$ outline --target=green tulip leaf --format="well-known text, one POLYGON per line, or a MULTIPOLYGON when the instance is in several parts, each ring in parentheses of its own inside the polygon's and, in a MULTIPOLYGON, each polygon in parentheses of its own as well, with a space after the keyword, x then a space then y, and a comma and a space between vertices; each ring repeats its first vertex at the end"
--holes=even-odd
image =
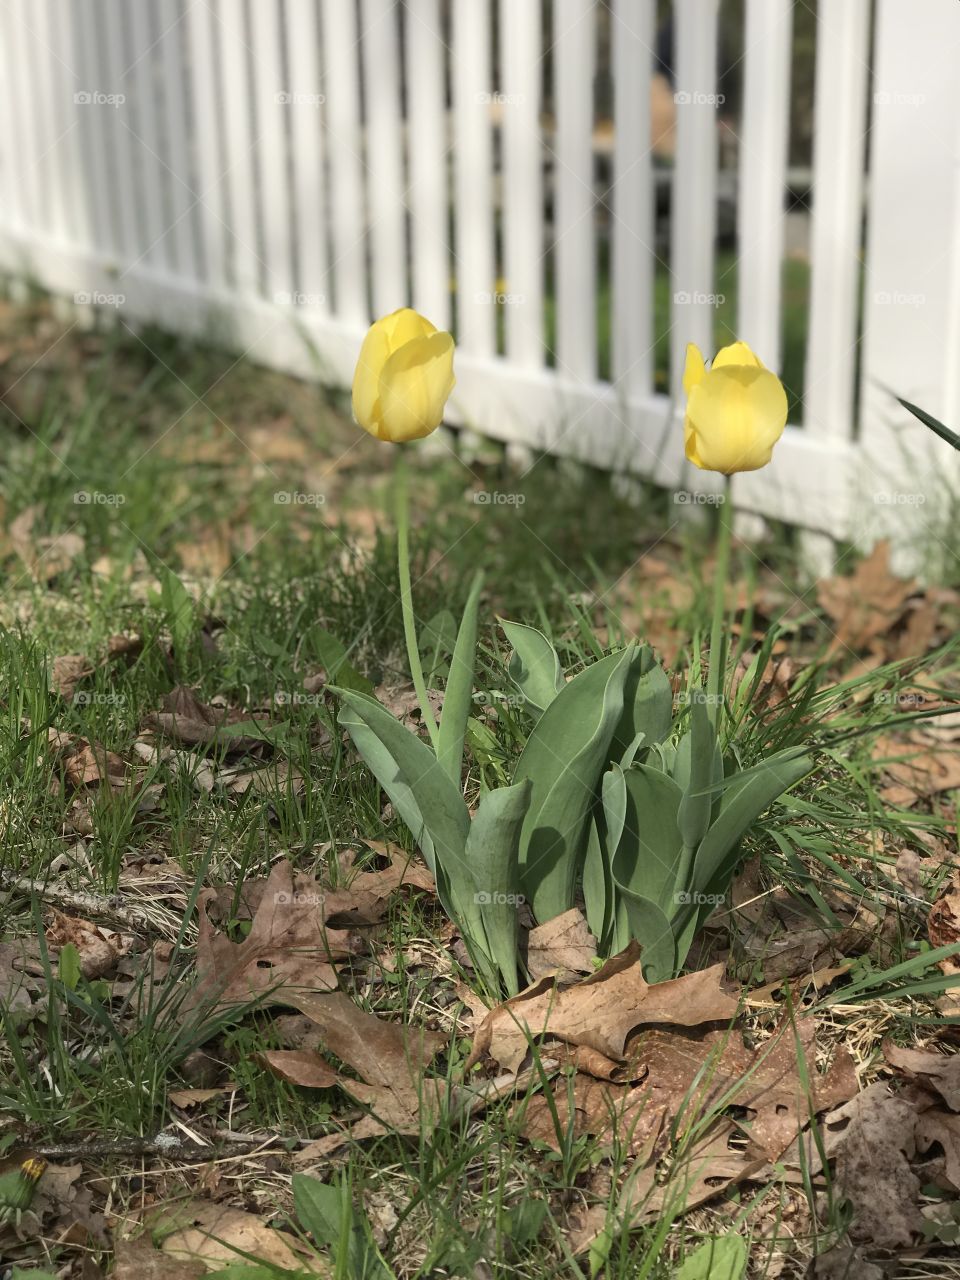
POLYGON ((554 647, 545 635, 534 627, 500 619, 501 625, 513 650, 506 667, 510 678, 523 695, 529 709, 541 715, 562 689, 565 683, 560 663, 554 647))
POLYGON ((619 890, 634 897, 643 897, 656 905, 669 920, 676 912, 675 893, 688 887, 677 883, 682 849, 678 820, 683 794, 672 778, 655 768, 641 764, 624 773, 625 807, 622 833, 613 857, 613 875, 619 890))
POLYGON ((709 892, 727 872, 731 855, 735 853, 740 840, 751 825, 774 800, 813 768, 811 756, 799 755, 793 747, 772 756, 740 777, 736 777, 725 786, 722 795, 719 814, 705 835, 697 851, 694 866, 694 883, 701 892, 709 892))
POLYGON ((464 741, 467 723, 473 708, 473 686, 475 667, 479 598, 483 583, 482 574, 478 573, 473 579, 451 659, 449 675, 446 684, 438 735, 437 757, 441 766, 459 789, 461 781, 464 741))
POLYGON ((623 713, 624 684, 637 650, 632 647, 592 664, 564 686, 537 721, 517 764, 514 782, 531 779, 532 798, 520 838, 520 873, 523 890, 537 919, 545 922, 574 906, 576 882, 585 855, 588 827, 599 779, 609 757, 612 738, 623 713))
POLYGON ((664 981, 674 976, 677 965, 676 945, 671 925, 663 911, 653 902, 645 897, 621 890, 631 936, 639 942, 641 949, 641 961, 643 977, 650 983, 664 981))
POLYGON ((742 1236, 732 1232, 721 1237, 709 1239, 685 1258, 675 1274, 675 1280, 741 1280, 746 1273, 748 1261, 748 1248, 742 1236))
POLYGON ((645 645, 637 651, 626 678, 624 693, 624 709, 615 731, 610 753, 611 758, 625 761, 631 746, 642 732, 644 747, 649 748, 668 739, 672 726, 673 693, 669 678, 655 660, 651 649, 645 645))
POLYGON ((674 768, 674 779, 683 793, 678 816, 679 831, 684 845, 689 850, 696 849, 710 825, 712 807, 716 793, 712 789, 718 780, 714 776, 716 757, 716 732, 711 723, 703 696, 695 690, 691 707, 690 728, 679 743, 674 768))
POLYGON ((518 854, 521 826, 530 804, 531 785, 528 779, 519 784, 490 791, 484 795, 474 816, 466 843, 466 861, 472 877, 474 889, 472 904, 474 928, 469 930, 476 939, 486 939, 486 952, 496 967, 509 995, 517 994, 517 966, 519 923, 518 909, 519 899, 518 854))
POLYGON ((448 912, 458 918, 461 913, 459 907, 469 888, 470 878, 465 862, 465 846, 470 828, 469 814, 459 788, 444 771, 430 747, 405 728, 375 699, 346 690, 337 690, 344 705, 339 720, 350 733, 358 749, 416 838, 420 839, 417 828, 410 823, 407 813, 429 834, 439 895, 448 912), (357 725, 357 721, 370 732, 381 750, 371 749, 371 740, 357 725))

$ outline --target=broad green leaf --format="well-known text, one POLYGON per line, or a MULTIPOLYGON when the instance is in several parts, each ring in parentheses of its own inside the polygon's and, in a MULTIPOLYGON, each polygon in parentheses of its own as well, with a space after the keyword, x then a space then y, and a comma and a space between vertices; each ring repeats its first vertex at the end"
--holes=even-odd
MULTIPOLYGON (((432 842, 438 891, 447 911, 459 918, 459 905, 469 890, 469 880, 464 867, 464 849, 470 826, 469 814, 459 788, 443 770, 430 747, 405 728, 376 700, 351 691, 337 690, 345 706, 372 731, 386 752, 386 758, 380 753, 368 761, 388 795, 410 793, 432 842), (443 889, 449 887, 446 901, 443 889)), ((351 720, 341 711, 340 721, 347 727, 365 759, 367 742, 355 735, 351 720)))
POLYGON ((565 682, 559 660, 554 647, 543 633, 534 627, 501 619, 501 625, 513 650, 507 665, 508 674, 523 695, 530 710, 542 714, 564 686, 565 682))
POLYGON ((532 780, 532 798, 521 836, 520 869, 522 889, 540 922, 550 919, 574 906, 576 880, 584 858, 589 819, 602 770, 609 759, 612 736, 623 713, 624 684, 636 651, 632 646, 622 652, 597 661, 564 686, 537 722, 518 761, 513 781, 532 780))
POLYGON ((518 784, 488 792, 482 798, 472 821, 465 849, 465 860, 473 881, 472 922, 475 926, 471 931, 478 942, 486 938, 486 952, 494 963, 510 995, 518 992, 517 972, 519 904, 518 850, 522 823, 530 804, 531 788, 528 779, 518 784))
POLYGON ((370 695, 373 695, 373 686, 370 681, 356 670, 348 660, 346 647, 339 638, 329 631, 321 629, 312 633, 312 644, 318 659, 322 664, 326 672, 328 682, 333 685, 370 695))
POLYGON ((715 794, 712 790, 714 765, 716 756, 716 734, 709 717, 703 695, 695 691, 690 710, 690 728, 678 745, 673 777, 683 793, 677 817, 682 842, 688 850, 696 849, 709 827, 715 794))
POLYGON ((640 943, 642 972, 647 982, 659 982, 674 976, 676 969, 676 949, 673 931, 667 918, 657 905, 645 897, 620 889, 630 927, 631 936, 640 943))
POLYGON ((726 1235, 708 1240, 686 1257, 675 1274, 677 1280, 742 1280, 747 1268, 748 1252, 746 1243, 740 1235, 731 1232, 726 1235))
POLYGON ((483 582, 482 574, 478 573, 473 579, 456 641, 445 690, 439 729, 437 756, 441 766, 459 789, 461 781, 464 738, 468 719, 473 708, 473 690, 479 597, 483 582))
POLYGON ((641 732, 644 736, 643 747, 649 748, 665 740, 671 732, 672 722, 673 693, 669 678, 655 661, 652 651, 645 644, 637 650, 626 678, 624 693, 624 709, 615 731, 611 748, 611 758, 623 760, 631 744, 641 732))
POLYGON ((193 599, 176 573, 164 565, 157 570, 161 587, 160 602, 170 629, 173 646, 177 658, 181 661, 189 650, 196 631, 196 609, 193 599))
POLYGON ((677 883, 682 849, 682 842, 678 826, 678 815, 683 793, 672 779, 656 768, 641 764, 624 773, 625 793, 625 810, 621 836, 613 860, 614 878, 619 890, 655 903, 669 920, 676 912, 675 893, 688 887, 677 883))
POLYGON ((774 800, 813 768, 813 760, 807 755, 797 756, 795 749, 790 748, 774 755, 739 779, 735 778, 723 790, 719 815, 704 837, 696 853, 693 881, 698 890, 708 893, 714 889, 717 875, 724 869, 730 856, 749 827, 774 800))
POLYGON ((294 1173, 292 1180, 295 1212, 300 1225, 313 1236, 318 1246, 330 1250, 336 1262, 347 1261, 345 1274, 356 1280, 392 1280, 393 1275, 378 1253, 368 1224, 360 1211, 353 1206, 349 1184, 345 1178, 339 1184, 326 1184, 309 1175, 294 1173))
POLYGON ((457 624, 453 613, 448 609, 441 609, 422 628, 418 637, 418 647, 423 661, 424 675, 428 683, 437 676, 447 674, 446 660, 454 651, 457 633, 457 624))
POLYGON ((69 991, 76 991, 78 986, 82 971, 79 951, 75 944, 68 942, 61 947, 58 960, 58 978, 69 991))
POLYGON ((593 813, 589 824, 582 877, 582 884, 587 922, 597 940, 599 953, 604 955, 608 942, 608 935, 611 931, 615 898, 615 889, 603 846, 596 813, 593 813))
POLYGON ((376 778, 416 842, 431 872, 438 881, 438 890, 446 910, 450 909, 449 901, 445 901, 439 879, 433 842, 412 790, 406 782, 396 761, 372 728, 344 703, 338 717, 340 725, 349 732, 359 754, 376 778))

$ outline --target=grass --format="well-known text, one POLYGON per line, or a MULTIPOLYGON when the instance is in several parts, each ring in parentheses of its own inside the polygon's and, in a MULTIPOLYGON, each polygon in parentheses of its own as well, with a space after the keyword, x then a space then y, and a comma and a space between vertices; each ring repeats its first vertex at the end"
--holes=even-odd
MULTIPOLYGON (((29 345, 48 314, 40 302, 5 318, 17 355, 6 368, 2 495, 7 529, 33 512, 19 550, 56 553, 43 538, 79 534, 83 549, 54 575, 28 573, 16 545, 7 544, 0 644, 0 808, 7 936, 41 937, 48 912, 23 882, 112 895, 149 913, 144 941, 190 954, 198 891, 262 875, 283 855, 307 871, 327 867, 331 848, 368 836, 411 844, 398 819, 382 816, 380 791, 340 738, 331 698, 303 683, 328 662, 332 635, 358 673, 375 685, 402 686, 405 674, 385 450, 355 433, 334 397, 160 334, 69 334, 54 359, 29 345), (240 796, 198 785, 199 758, 186 768, 161 758, 142 765, 141 785, 74 792, 47 740, 50 729, 98 743, 132 765, 142 728, 177 682, 269 722, 270 748, 305 779, 302 791, 277 778, 240 796), (102 664, 66 699, 49 684, 53 657, 81 653, 102 664), (121 632, 144 639, 136 655, 105 662, 109 638, 121 632), (157 865, 154 887, 138 889, 132 871, 157 865)), ((419 472, 415 506, 415 595, 421 622, 442 635, 478 564, 488 572, 477 687, 494 710, 473 734, 470 787, 502 770, 523 743, 524 723, 496 694, 507 686, 496 614, 537 622, 551 632, 571 667, 654 625, 675 638, 677 682, 695 664, 709 618, 702 531, 651 489, 638 505, 616 498, 606 477, 544 461, 520 479, 497 458, 467 466, 452 447, 419 472), (511 505, 477 505, 471 495, 482 487, 522 497, 511 505), (655 576, 648 566, 666 554, 670 572, 655 576)), ((603 1170, 596 1144, 564 1132, 557 1152, 525 1141, 514 1098, 475 1118, 453 1112, 432 1133, 349 1145, 339 1158, 356 1204, 374 1216, 381 1252, 401 1274, 583 1274, 566 1241, 573 1209, 613 1198, 621 1152, 603 1170)), ((150 1138, 171 1120, 170 1091, 197 1082, 199 1038, 177 1015, 184 988, 175 978, 67 985, 43 948, 38 979, 44 1015, 26 1021, 7 1009, 0 1058, 0 1153, 74 1137, 150 1138)), ((887 993, 884 974, 901 961, 924 967, 921 906, 903 904, 887 849, 925 849, 925 837, 955 842, 947 817, 892 809, 880 800, 866 735, 839 744, 746 843, 765 891, 786 883, 810 920, 836 919, 837 893, 902 912, 898 936, 860 960, 859 979, 887 993)), ((275 1018, 258 1012, 203 1039, 208 1068, 236 1085, 237 1114, 221 1096, 201 1104, 191 1119, 277 1135, 292 1148, 333 1128, 343 1101, 280 1081, 262 1069, 254 1055, 283 1041, 275 1018)), ((428 899, 396 902, 372 964, 352 994, 370 1012, 449 1030, 457 1010, 454 981, 466 979, 443 939, 443 916, 428 899)), ((810 682, 809 701, 776 712, 745 694, 728 742, 744 763, 827 724, 835 735, 889 723, 897 701, 873 699, 907 678, 899 668, 883 666, 846 681, 810 682)), ((611 1241, 603 1275, 666 1277, 701 1238, 727 1228, 709 1209, 678 1223, 672 1215, 611 1241)), ((791 640, 816 660, 829 640, 784 538, 747 559, 757 580, 792 581, 805 618, 791 640)), ((133 1206, 145 1180, 159 1197, 196 1180, 190 1169, 106 1155, 95 1166, 115 1187, 115 1206, 133 1206)), ((282 1155, 251 1154, 231 1175, 237 1197, 261 1211, 291 1211, 282 1155)), ((774 1179, 740 1210, 743 1223, 772 1222, 798 1192, 774 1179)), ((956 675, 955 645, 925 660, 926 687, 949 690, 956 675)), ((892 998, 896 1028, 910 1028, 914 1001, 892 998)), ((741 976, 763 980, 764 959, 746 958, 741 976)), ((835 1041, 843 1037, 843 999, 833 1005, 835 1041)), ((68 1247, 49 1245, 50 1264, 68 1259, 68 1247)), ((733 944, 732 920, 719 930, 733 944)))

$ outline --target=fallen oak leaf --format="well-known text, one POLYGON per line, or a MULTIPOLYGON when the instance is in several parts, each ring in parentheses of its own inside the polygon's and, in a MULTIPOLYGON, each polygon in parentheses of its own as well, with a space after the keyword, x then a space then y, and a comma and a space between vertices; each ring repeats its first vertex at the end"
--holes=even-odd
POLYGON ((207 1012, 260 1000, 288 1005, 300 993, 337 988, 337 975, 331 961, 347 959, 361 951, 363 944, 354 932, 326 928, 325 894, 311 877, 295 877, 289 862, 278 863, 269 876, 247 938, 234 944, 225 934, 216 932, 207 912, 207 904, 217 896, 214 890, 206 890, 198 896, 199 930, 196 959, 198 982, 184 1002, 184 1012, 202 1008, 207 1012))
POLYGON ((307 1088, 331 1088, 340 1082, 338 1072, 316 1051, 305 1049, 293 1050, 266 1050, 253 1054, 254 1060, 264 1066, 274 1075, 288 1083, 307 1088))
POLYGON ((597 943, 582 912, 577 907, 572 909, 532 929, 528 935, 526 958, 528 971, 534 981, 551 974, 566 976, 573 974, 590 974, 593 970, 593 962, 597 954, 597 943))
POLYGON ((255 1215, 236 1208, 204 1201, 195 1201, 188 1209, 180 1208, 177 1215, 184 1225, 163 1239, 163 1253, 177 1260, 201 1260, 205 1263, 240 1263, 244 1254, 254 1256, 261 1264, 320 1275, 329 1274, 329 1269, 294 1237, 272 1228, 255 1215))
POLYGON ((960 1054, 955 1052, 950 1055, 896 1046, 887 1038, 881 1046, 884 1057, 893 1068, 908 1079, 917 1083, 924 1089, 939 1096, 949 1109, 955 1113, 960 1112, 960 1054))
POLYGON ((264 734, 244 735, 236 729, 241 724, 255 728, 247 714, 237 709, 232 710, 217 708, 202 702, 191 688, 180 685, 164 696, 162 710, 147 716, 146 725, 168 738, 188 746, 216 744, 233 752, 243 752, 264 741, 264 734))
POLYGON ((721 988, 722 965, 651 985, 642 976, 639 945, 634 940, 623 952, 607 961, 596 973, 574 985, 560 990, 551 979, 544 979, 492 1010, 478 1029, 466 1070, 488 1054, 508 1070, 516 1071, 528 1051, 530 1039, 546 1034, 565 1042, 594 1049, 608 1058, 622 1059, 628 1034, 642 1025, 666 1024, 696 1026, 710 1022, 730 1022, 737 1013, 738 1001, 721 988))
POLYGON ((913 580, 903 580, 892 573, 889 567, 889 541, 878 541, 870 556, 861 561, 852 575, 821 580, 817 587, 819 604, 834 624, 835 633, 827 654, 834 655, 840 648, 859 653, 867 648, 871 642, 890 632, 903 616, 909 597, 914 593, 916 585, 913 580))

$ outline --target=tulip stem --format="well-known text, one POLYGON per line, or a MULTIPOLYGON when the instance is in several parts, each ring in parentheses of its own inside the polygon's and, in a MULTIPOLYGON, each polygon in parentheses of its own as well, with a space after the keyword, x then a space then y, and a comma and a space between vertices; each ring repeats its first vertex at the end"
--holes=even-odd
POLYGON ((423 721, 426 725, 434 750, 438 750, 439 732, 429 701, 420 658, 412 594, 409 546, 409 503, 406 462, 401 444, 395 472, 395 502, 401 608, 409 666, 423 721))
POLYGON ((716 730, 720 717, 719 713, 724 687, 725 641, 724 629, 725 613, 725 590, 729 569, 732 535, 731 481, 727 476, 721 501, 718 505, 719 524, 717 537, 714 576, 713 609, 710 642, 707 693, 707 708, 711 723, 716 730))

